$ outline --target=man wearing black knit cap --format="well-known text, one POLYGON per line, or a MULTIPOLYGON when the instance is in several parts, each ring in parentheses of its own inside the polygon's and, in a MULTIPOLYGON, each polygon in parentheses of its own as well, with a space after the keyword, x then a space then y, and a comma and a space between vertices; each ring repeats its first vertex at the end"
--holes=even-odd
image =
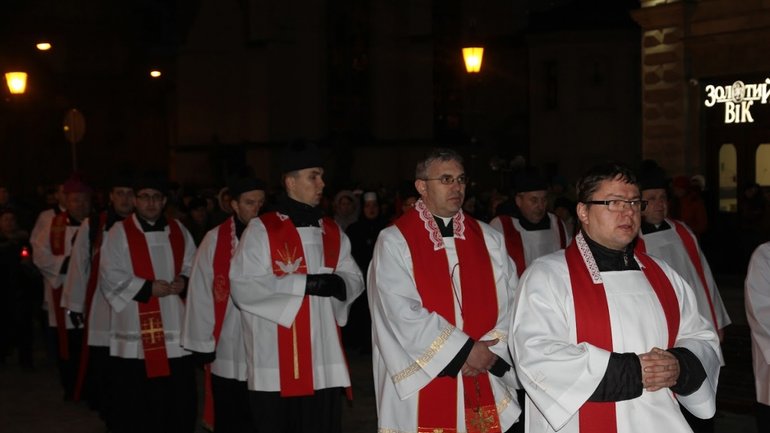
POLYGON ((253 176, 237 177, 229 183, 228 189, 234 214, 206 234, 198 248, 190 279, 182 338, 183 347, 194 352, 197 358, 205 365, 206 394, 204 402, 203 423, 218 433, 246 432, 253 431, 248 400, 246 352, 241 329, 241 313, 231 300, 229 273, 233 252, 249 222, 257 216, 265 201, 266 184, 253 176))
POLYGON ((351 303, 363 292, 363 277, 351 254, 351 246, 347 237, 333 220, 323 217, 319 205, 324 187, 322 162, 318 149, 310 143, 295 143, 288 147, 283 155, 282 174, 286 196, 276 207, 276 212, 269 212, 250 222, 239 243, 231 264, 231 294, 237 306, 241 309, 248 364, 248 387, 254 425, 258 432, 341 432, 341 389, 350 387, 350 378, 337 328, 346 324, 351 303))

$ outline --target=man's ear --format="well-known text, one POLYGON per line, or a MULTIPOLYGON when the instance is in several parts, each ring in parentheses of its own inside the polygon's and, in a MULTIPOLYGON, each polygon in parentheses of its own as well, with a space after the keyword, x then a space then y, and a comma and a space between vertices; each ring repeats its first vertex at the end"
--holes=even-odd
POLYGON ((427 184, 424 180, 418 179, 416 179, 414 184, 415 188, 421 196, 425 194, 426 190, 427 184))
POLYGON ((588 207, 589 206, 584 203, 578 203, 576 207, 576 211, 578 218, 583 226, 587 225, 588 223, 588 207))

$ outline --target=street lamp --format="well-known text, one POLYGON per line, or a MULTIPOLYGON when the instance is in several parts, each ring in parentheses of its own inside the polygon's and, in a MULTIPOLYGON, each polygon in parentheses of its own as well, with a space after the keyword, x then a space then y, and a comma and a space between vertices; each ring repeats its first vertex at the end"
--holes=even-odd
POLYGON ((480 73, 482 63, 484 48, 480 46, 470 46, 468 47, 463 47, 462 50, 464 62, 468 73, 480 73))
POLYGON ((21 94, 25 93, 26 88, 27 76, 27 72, 9 72, 5 73, 5 77, 7 85, 11 94, 21 94))

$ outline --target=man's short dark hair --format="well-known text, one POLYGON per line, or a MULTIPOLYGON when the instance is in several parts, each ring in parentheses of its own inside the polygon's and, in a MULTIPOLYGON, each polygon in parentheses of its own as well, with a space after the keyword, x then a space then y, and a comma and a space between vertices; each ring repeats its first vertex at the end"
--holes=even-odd
POLYGON ((608 181, 617 180, 640 187, 633 169, 624 164, 615 162, 611 162, 598 165, 590 169, 578 180, 576 188, 578 202, 584 203, 591 200, 593 195, 599 187, 602 181, 608 181))
POLYGON ((438 148, 433 150, 421 161, 416 165, 415 174, 415 179, 425 179, 427 176, 428 167, 434 162, 438 161, 439 162, 455 161, 461 165, 463 165, 463 159, 461 155, 452 149, 444 148, 438 148))

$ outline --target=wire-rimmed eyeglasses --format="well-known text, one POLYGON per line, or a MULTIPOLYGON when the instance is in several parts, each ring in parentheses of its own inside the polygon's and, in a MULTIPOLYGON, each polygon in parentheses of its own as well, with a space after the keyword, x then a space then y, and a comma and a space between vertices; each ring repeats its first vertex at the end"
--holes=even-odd
POLYGON ((468 184, 468 177, 465 175, 461 175, 457 177, 454 177, 450 175, 444 175, 437 178, 425 178, 419 179, 425 181, 438 181, 442 184, 447 185, 452 185, 456 180, 458 184, 463 185, 468 184))
POLYGON ((582 203, 587 204, 602 205, 607 206, 608 210, 615 212, 621 212, 629 208, 635 211, 644 211, 648 205, 648 201, 644 200, 635 200, 613 199, 611 200, 597 200, 585 201, 582 203))

